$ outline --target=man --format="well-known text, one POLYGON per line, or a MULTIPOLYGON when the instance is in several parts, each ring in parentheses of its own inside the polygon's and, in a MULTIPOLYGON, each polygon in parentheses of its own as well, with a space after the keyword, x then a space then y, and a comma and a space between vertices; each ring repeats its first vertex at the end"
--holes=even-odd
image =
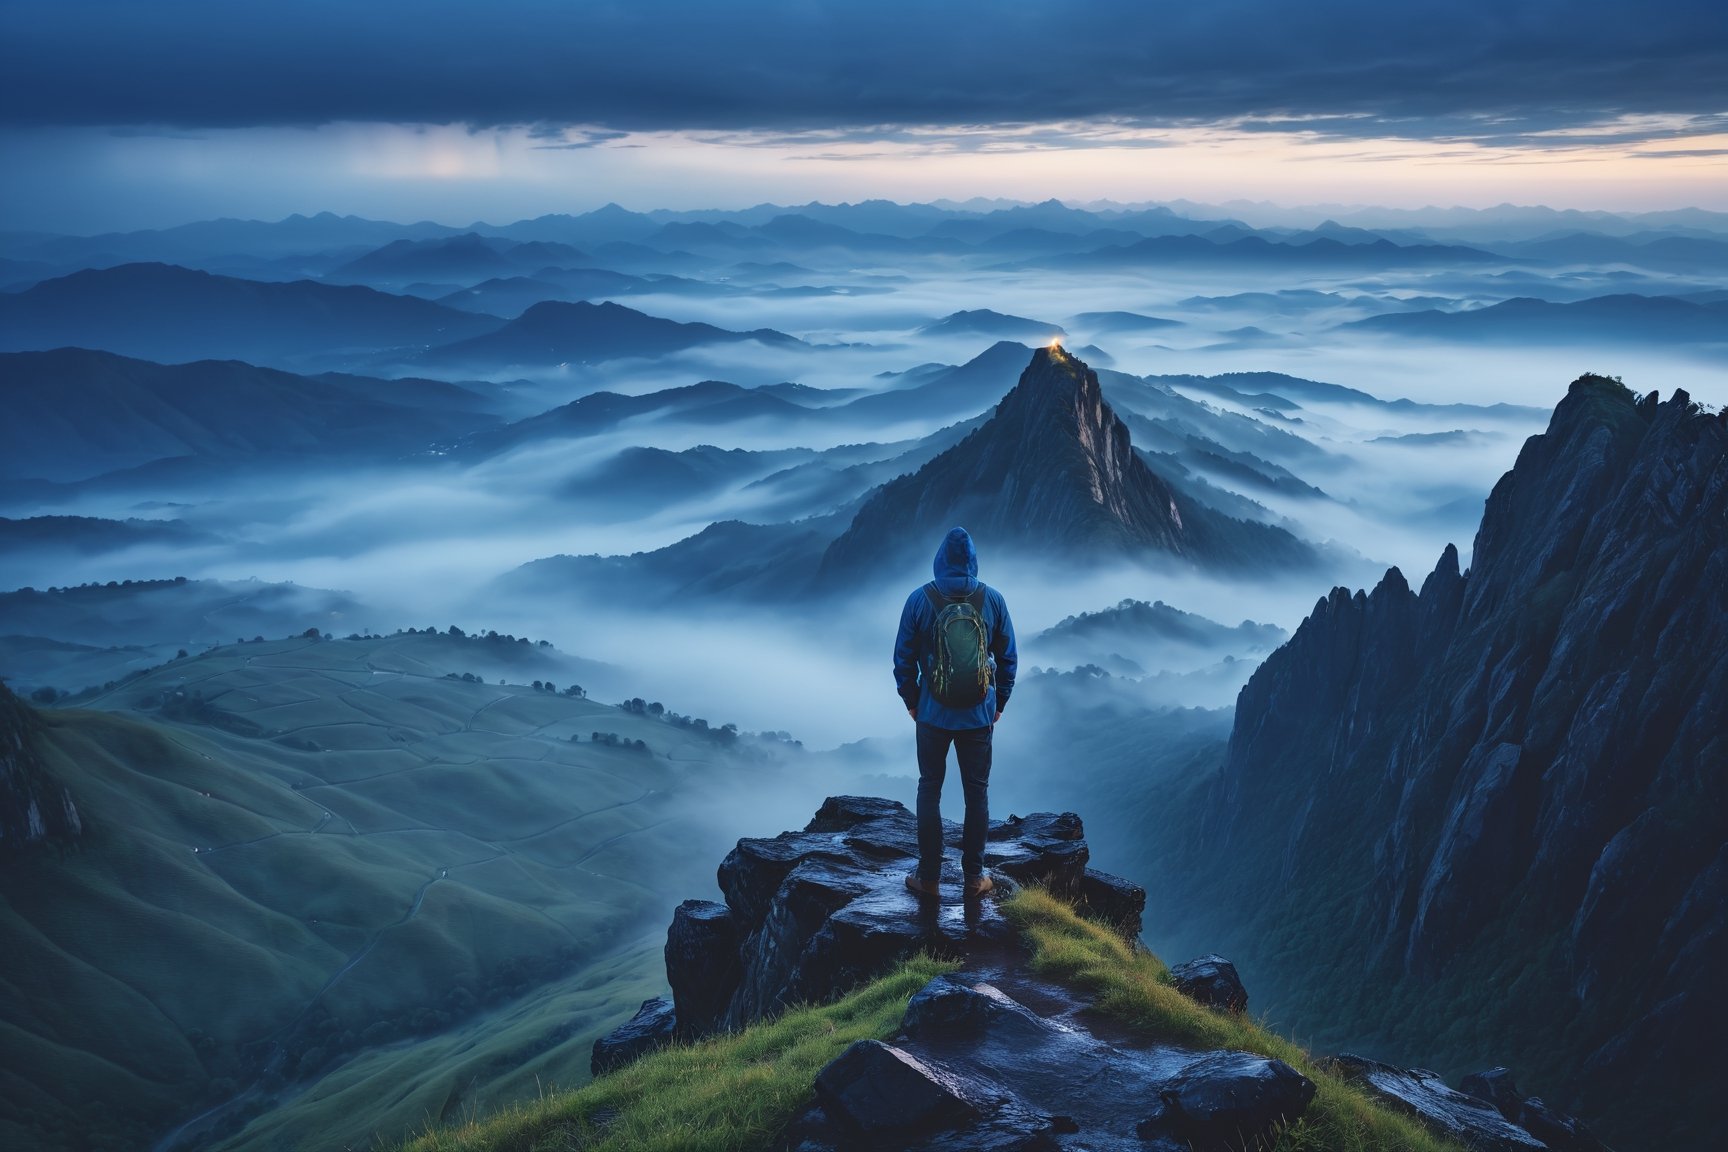
POLYGON ((984 872, 983 854, 988 826, 987 788, 992 759, 992 731, 1012 693, 1017 671, 1016 643, 1007 607, 1001 594, 977 581, 977 556, 969 533, 956 526, 946 535, 933 560, 934 580, 911 593, 903 609, 893 658, 897 691, 915 722, 919 781, 916 810, 920 860, 917 870, 906 877, 907 886, 920 895, 937 896, 944 851, 939 805, 949 746, 953 746, 964 794, 962 862, 965 895, 973 898, 991 890, 994 884, 984 872))

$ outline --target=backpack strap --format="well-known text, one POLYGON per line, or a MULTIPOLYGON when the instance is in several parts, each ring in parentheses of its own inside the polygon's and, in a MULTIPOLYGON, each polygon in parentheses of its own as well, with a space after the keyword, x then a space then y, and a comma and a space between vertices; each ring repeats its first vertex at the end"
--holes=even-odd
POLYGON ((933 610, 938 613, 949 602, 939 591, 933 580, 923 586, 923 590, 933 610))
POLYGON ((940 592, 934 580, 923 585, 923 590, 933 609, 939 612, 947 606, 963 603, 969 604, 981 614, 985 600, 986 586, 980 581, 973 591, 964 597, 952 598, 940 592))

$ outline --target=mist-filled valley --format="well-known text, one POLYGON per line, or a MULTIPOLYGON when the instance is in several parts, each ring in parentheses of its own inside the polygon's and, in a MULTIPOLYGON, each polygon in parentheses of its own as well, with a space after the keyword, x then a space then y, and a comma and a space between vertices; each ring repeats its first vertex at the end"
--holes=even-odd
POLYGON ((1728 404, 1728 214, 1497 210, 1256 217, 1195 205, 868 201, 718 211, 598 211, 461 227, 319 215, 90 236, 5 232, 0 248, 0 679, 0 732, 16 724, 20 814, 0 844, 46 843, 0 871, 7 952, 37 961, 3 980, 8 1144, 60 1148, 357 1147, 588 1078, 589 1046, 662 985, 658 944, 671 905, 716 891, 712 867, 734 840, 800 826, 829 794, 915 799, 914 730, 890 674, 896 624, 949 527, 964 526, 1012 615, 1021 672, 995 734, 991 813, 1083 812, 1093 859, 1149 891, 1144 941, 1159 954, 1229 949, 1266 991, 1255 1008, 1299 1037, 1455 1075, 1517 1053, 1533 1086, 1635 1148, 1653 1130, 1690 1145, 1691 1105, 1608 1102, 1585 1091, 1634 1050, 1670 1069, 1642 984, 1695 994, 1671 925, 1690 924, 1704 962, 1721 951, 1719 827, 1722 663, 1682 642, 1721 630, 1722 405, 1728 404), (1592 718, 1634 710, 1605 671, 1626 650, 1642 683, 1698 661, 1651 723, 1581 737, 1592 718), (1664 819, 1678 861, 1643 888, 1600 874, 1610 841, 1664 819), (1590 816, 1563 819, 1549 766, 1619 757, 1666 766, 1565 794, 1590 816), (1306 940, 1312 947, 1355 991, 1348 1003, 1304 991, 1306 940), (1603 1006, 1574 1014, 1560 973, 1573 946, 1600 958, 1579 981, 1603 1006), (1521 1012, 1464 1001, 1523 979, 1552 983, 1521 1012), (1660 978, 1601 941, 1615 934, 1673 962, 1660 978), (1449 710, 1420 711, 1417 674, 1438 668, 1449 710), (1631 556, 1662 557, 1666 574, 1602 575, 1631 556), (1416 986, 1443 988, 1449 1010, 1411 1008, 1416 986), (69 1084, 110 1084, 97 1112, 69 1084), (1343 750, 1322 765, 1277 744, 1343 750), (1544 900, 1585 927, 1536 920, 1544 900), (1449 1011, 1471 1022, 1422 1033, 1449 1011))

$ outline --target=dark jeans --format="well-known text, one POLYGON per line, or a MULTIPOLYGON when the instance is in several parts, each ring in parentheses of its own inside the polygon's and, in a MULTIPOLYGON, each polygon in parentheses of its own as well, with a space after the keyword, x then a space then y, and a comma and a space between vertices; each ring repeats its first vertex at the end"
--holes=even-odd
POLYGON ((939 804, 945 776, 948 747, 952 744, 963 787, 965 805, 962 840, 962 871, 967 878, 982 875, 988 820, 988 782, 992 760, 992 727, 952 730, 920 722, 916 726, 917 759, 920 773, 916 809, 920 861, 918 873, 926 882, 939 880, 943 851, 943 839, 939 804))

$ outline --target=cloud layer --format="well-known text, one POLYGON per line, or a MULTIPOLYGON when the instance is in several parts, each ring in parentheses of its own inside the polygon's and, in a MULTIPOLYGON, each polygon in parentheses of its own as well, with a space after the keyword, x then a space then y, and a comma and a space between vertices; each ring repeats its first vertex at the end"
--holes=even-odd
POLYGON ((1614 0, 1411 0, 1407 2, 1227 0, 1201 6, 1107 0, 1027 5, 972 0, 823 4, 800 0, 636 0, 627 4, 508 0, 486 5, 389 1, 237 5, 228 0, 12 0, 0 10, 0 125, 159 125, 179 128, 308 125, 338 121, 595 126, 615 131, 730 130, 762 132, 1105 121, 1134 125, 1233 123, 1335 135, 1508 139, 1618 120, 1655 139, 1689 116, 1693 130, 1727 112, 1728 27, 1715 0, 1628 4, 1614 0))

